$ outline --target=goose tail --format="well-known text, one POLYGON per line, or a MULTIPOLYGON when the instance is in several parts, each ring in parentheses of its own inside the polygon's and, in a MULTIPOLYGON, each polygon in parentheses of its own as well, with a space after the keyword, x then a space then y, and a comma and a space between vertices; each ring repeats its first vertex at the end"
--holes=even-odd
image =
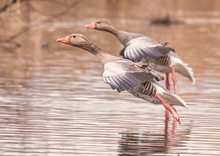
POLYGON ((184 107, 188 109, 188 107, 184 100, 178 96, 174 94, 166 92, 163 92, 161 96, 169 103, 172 105, 178 105, 184 107))

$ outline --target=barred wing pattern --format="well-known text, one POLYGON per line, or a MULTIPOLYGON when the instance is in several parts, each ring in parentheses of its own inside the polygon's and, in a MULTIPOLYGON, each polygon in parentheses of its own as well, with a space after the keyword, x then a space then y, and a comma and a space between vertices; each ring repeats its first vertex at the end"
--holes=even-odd
POLYGON ((150 81, 155 78, 155 76, 149 72, 146 71, 137 66, 136 64, 128 60, 122 59, 120 59, 118 60, 106 63, 104 66, 104 71, 103 76, 104 82, 110 85, 113 90, 115 89, 119 92, 123 91, 128 90, 148 80, 150 81))

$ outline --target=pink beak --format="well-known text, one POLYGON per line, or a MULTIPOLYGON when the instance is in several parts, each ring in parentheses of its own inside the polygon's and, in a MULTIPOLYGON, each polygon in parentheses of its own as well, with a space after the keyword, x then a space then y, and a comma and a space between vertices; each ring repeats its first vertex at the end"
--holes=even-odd
POLYGON ((94 21, 93 23, 92 23, 85 25, 85 28, 94 29, 96 28, 96 25, 94 21))

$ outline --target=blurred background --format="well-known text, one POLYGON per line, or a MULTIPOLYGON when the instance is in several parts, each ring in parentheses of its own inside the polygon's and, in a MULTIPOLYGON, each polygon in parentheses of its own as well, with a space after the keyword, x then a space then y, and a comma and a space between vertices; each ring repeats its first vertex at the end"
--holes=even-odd
POLYGON ((99 0, 0 0, 0 130, 0 155, 143 155, 220 155, 220 113, 220 73, 220 0, 99 0), (175 49, 182 59, 192 67, 196 78, 196 84, 192 85, 187 79, 178 76, 179 89, 178 94, 189 104, 190 110, 177 107, 182 122, 175 131, 171 117, 168 123, 164 122, 164 108, 159 105, 153 105, 145 101, 136 98, 127 93, 117 93, 104 83, 101 76, 103 70, 97 59, 90 54, 82 50, 65 45, 57 43, 56 39, 72 33, 82 33, 106 52, 117 55, 122 47, 118 41, 111 35, 103 32, 85 29, 84 25, 101 19, 108 21, 120 29, 132 32, 140 32, 162 43, 166 42, 175 49))

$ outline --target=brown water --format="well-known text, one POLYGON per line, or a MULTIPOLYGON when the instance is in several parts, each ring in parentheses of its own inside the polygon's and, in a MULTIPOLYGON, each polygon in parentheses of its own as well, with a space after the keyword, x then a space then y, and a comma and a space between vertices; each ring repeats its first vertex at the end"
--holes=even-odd
MULTIPOLYGON (((66 7, 59 1, 53 4, 43 1, 33 1, 17 4, 4 13, 0 15, 2 27, 0 31, 0 36, 2 40, 27 28, 29 31, 23 33, 11 42, 0 42, 0 155, 116 155, 216 155, 220 155, 220 63, 220 20, 219 1, 211 1, 205 0, 186 3, 182 0, 178 1, 170 0, 166 3, 158 0, 145 6, 146 1, 114 1, 80 1, 67 12, 62 13, 66 7), (168 123, 164 123, 164 108, 159 105, 154 105, 125 93, 118 94, 102 81, 102 68, 98 61, 90 54, 84 51, 64 45, 56 43, 55 39, 74 32, 82 33, 95 43, 111 54, 117 55, 121 47, 114 37, 108 34, 84 29, 83 25, 98 19, 106 19, 123 29, 144 33, 162 42, 167 41, 194 70, 196 79, 196 85, 191 85, 189 81, 179 76, 179 94, 189 105, 190 110, 176 107, 181 118, 181 125, 177 125, 175 134, 171 117, 168 123), (187 23, 168 26, 160 26, 149 25, 147 21, 150 17, 168 15, 173 19, 180 19, 187 23), (15 42, 21 44, 21 48, 16 48, 15 42), (63 15, 53 19, 61 12, 63 15)), ((74 1, 66 1, 70 7, 74 1)))

